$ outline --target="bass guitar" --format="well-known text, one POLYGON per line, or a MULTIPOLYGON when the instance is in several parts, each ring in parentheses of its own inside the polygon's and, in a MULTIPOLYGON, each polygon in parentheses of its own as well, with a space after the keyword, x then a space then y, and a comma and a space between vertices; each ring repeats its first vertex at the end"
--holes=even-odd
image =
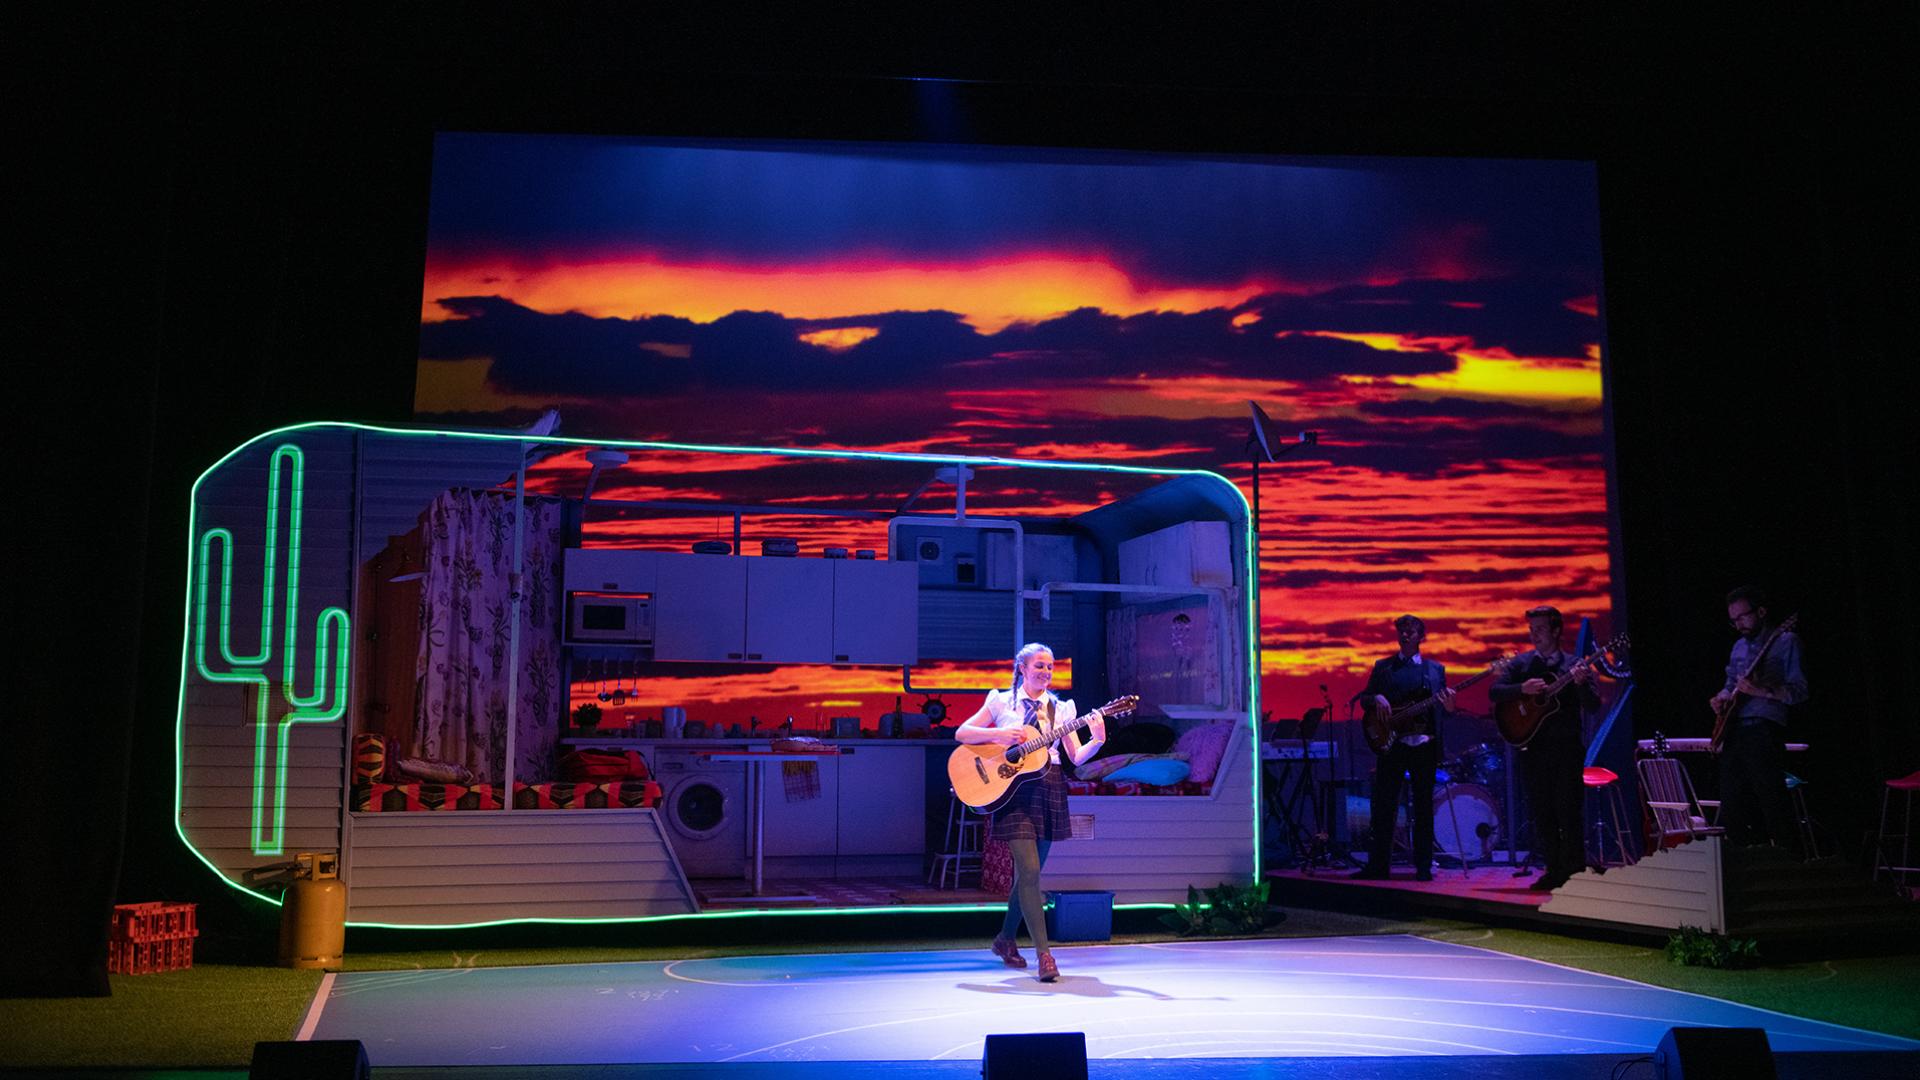
POLYGON ((1625 650, 1629 645, 1628 635, 1622 632, 1579 659, 1537 695, 1527 695, 1495 704, 1496 724, 1504 740, 1515 747, 1525 746, 1536 736, 1545 721, 1557 713, 1561 706, 1558 696, 1581 671, 1591 667, 1606 654, 1625 650))
POLYGON ((996 743, 958 745, 949 758, 948 772, 953 791, 962 803, 982 814, 993 812, 1006 804, 1018 786, 1043 771, 1050 762, 1050 756, 1046 751, 1069 733, 1086 727, 1096 715, 1111 719, 1126 716, 1134 710, 1139 700, 1138 695, 1126 695, 1059 725, 1044 733, 1030 725, 1022 727, 1023 741, 1013 746, 996 743))
MULTIPOLYGON (((1367 744, 1376 755, 1384 755, 1399 737, 1417 733, 1427 720, 1429 710, 1439 696, 1437 692, 1396 708, 1382 708, 1378 702, 1370 698, 1363 707, 1362 728, 1367 744)), ((1491 663, 1487 668, 1453 687, 1455 693, 1467 689, 1502 670, 1512 657, 1502 656, 1491 663)))
MULTIPOLYGON (((1730 720, 1749 696, 1736 691, 1717 708, 1709 746, 1711 752, 1715 754, 1721 753, 1730 720)), ((1750 679, 1764 660, 1780 635, 1793 629, 1797 623, 1797 613, 1785 619, 1771 631, 1739 678, 1743 680, 1750 679)))

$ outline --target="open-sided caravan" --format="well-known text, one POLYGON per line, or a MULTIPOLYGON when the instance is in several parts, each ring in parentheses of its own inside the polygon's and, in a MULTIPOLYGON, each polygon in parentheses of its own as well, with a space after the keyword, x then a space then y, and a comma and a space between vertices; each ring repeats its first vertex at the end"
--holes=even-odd
POLYGON ((182 840, 225 880, 246 890, 249 872, 309 850, 339 850, 354 925, 446 926, 517 920, 627 920, 776 907, 977 906, 991 898, 950 870, 958 827, 944 769, 955 726, 1008 677, 1010 657, 1027 640, 1049 644, 1081 709, 1124 693, 1141 695, 1135 730, 1193 746, 1185 779, 1076 776, 1071 801, 1078 836, 1052 852, 1047 887, 1111 891, 1120 905, 1177 902, 1189 887, 1253 880, 1258 862, 1257 697, 1251 531, 1239 490, 1212 472, 1038 460, 581 441, 325 423, 269 432, 234 450, 195 484, 178 739, 177 823, 182 840), (773 747, 813 751, 766 761, 773 747), (772 897, 766 882, 804 882, 772 897))

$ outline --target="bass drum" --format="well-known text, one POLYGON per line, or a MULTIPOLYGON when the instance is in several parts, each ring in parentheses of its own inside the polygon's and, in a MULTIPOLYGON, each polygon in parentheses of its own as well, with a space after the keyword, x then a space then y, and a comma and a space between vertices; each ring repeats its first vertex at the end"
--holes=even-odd
POLYGON ((1478 785, 1456 783, 1436 788, 1434 802, 1434 828, 1436 849, 1441 852, 1458 855, 1470 860, 1490 860, 1500 832, 1501 817, 1497 802, 1487 789, 1478 785))
MULTIPOLYGON (((1436 785, 1434 796, 1434 826, 1436 851, 1450 855, 1464 855, 1468 860, 1490 861, 1501 830, 1501 817, 1496 800, 1488 790, 1475 784, 1436 785)), ((1367 796, 1348 795, 1345 808, 1348 833, 1356 849, 1364 847, 1371 833, 1371 801, 1367 796)), ((1405 841, 1406 815, 1403 806, 1397 809, 1395 827, 1401 841, 1405 841)))

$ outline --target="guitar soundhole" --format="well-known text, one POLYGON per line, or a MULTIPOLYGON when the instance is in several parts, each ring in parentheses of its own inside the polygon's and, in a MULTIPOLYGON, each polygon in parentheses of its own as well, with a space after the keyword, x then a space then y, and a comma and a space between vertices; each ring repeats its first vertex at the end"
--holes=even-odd
POLYGON ((1024 755, 1023 751, 1018 747, 1012 747, 1006 752, 1005 757, 1008 763, 1017 765, 1022 759, 1024 755))
POLYGON ((1002 764, 998 769, 998 773, 1001 779, 1008 779, 1017 775, 1019 770, 1015 767, 1009 764, 1002 764))

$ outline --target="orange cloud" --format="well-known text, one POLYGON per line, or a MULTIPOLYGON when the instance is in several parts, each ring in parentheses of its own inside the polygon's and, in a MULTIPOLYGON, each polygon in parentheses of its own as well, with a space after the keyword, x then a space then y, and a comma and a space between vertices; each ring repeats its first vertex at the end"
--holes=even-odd
POLYGON ((850 258, 770 265, 674 263, 648 253, 574 260, 500 256, 468 262, 430 261, 426 270, 421 319, 428 323, 448 317, 435 301, 451 296, 500 295, 535 310, 628 318, 667 313, 705 323, 736 310, 773 310, 796 319, 825 319, 897 310, 956 310, 977 330, 989 334, 1017 321, 1037 321, 1090 305, 1119 316, 1159 310, 1187 312, 1234 306, 1263 293, 1301 290, 1282 282, 1261 280, 1214 288, 1160 285, 1136 279, 1104 255, 1035 251, 974 262, 899 264, 889 260, 850 258))

